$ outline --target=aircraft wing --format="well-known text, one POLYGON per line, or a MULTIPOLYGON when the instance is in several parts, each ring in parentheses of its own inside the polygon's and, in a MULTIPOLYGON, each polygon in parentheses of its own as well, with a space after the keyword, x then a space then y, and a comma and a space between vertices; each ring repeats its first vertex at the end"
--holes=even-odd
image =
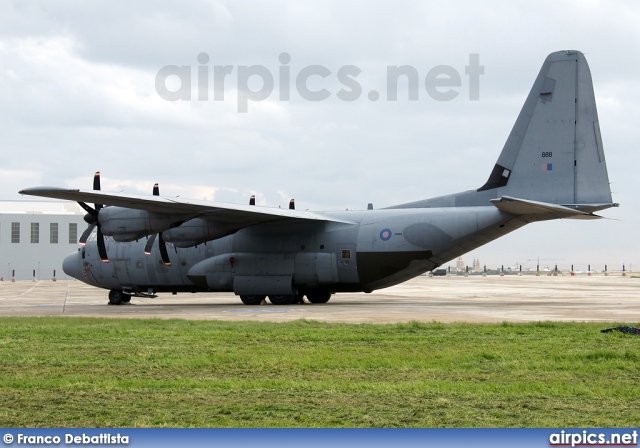
POLYGON ((236 204, 154 196, 137 195, 91 190, 68 189, 53 187, 35 187, 21 190, 20 194, 82 202, 94 203, 136 209, 165 214, 191 215, 222 223, 241 225, 251 225, 260 223, 285 220, 289 219, 294 220, 344 222, 311 212, 286 209, 236 204))

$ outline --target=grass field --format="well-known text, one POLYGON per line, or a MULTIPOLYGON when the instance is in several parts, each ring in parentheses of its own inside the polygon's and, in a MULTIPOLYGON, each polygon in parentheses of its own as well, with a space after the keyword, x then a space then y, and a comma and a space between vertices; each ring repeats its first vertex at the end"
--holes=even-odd
POLYGON ((603 334, 598 330, 615 325, 586 323, 474 324, 329 324, 307 321, 283 323, 67 318, 0 318, 0 426, 9 427, 428 427, 556 427, 561 426, 636 427, 640 419, 640 337, 618 333, 603 334))

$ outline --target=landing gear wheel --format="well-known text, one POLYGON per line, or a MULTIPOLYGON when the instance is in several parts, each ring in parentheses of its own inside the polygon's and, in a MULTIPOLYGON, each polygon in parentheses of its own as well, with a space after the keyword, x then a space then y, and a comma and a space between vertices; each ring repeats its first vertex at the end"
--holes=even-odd
POLYGON ((295 295, 292 302, 290 303, 295 304, 299 304, 304 303, 304 293, 299 293, 295 295))
POLYGON ((274 305, 287 305, 292 303, 295 296, 291 295, 269 295, 269 301, 274 305))
POLYGON ((123 296, 122 303, 130 303, 131 299, 131 295, 129 294, 124 294, 123 292, 123 296))
POLYGON ((125 294, 122 291, 113 289, 109 292, 109 304, 112 305, 121 305, 124 299, 125 294))
POLYGON ((306 294, 308 300, 312 303, 327 303, 330 299, 332 294, 329 292, 317 291, 315 292, 311 292, 306 294))
POLYGON ((246 305, 260 305, 263 300, 264 300, 266 296, 262 295, 241 295, 240 298, 242 302, 246 305))

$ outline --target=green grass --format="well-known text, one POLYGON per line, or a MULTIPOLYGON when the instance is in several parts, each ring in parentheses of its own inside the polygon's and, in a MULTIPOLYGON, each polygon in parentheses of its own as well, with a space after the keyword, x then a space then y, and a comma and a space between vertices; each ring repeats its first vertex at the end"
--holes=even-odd
POLYGON ((640 419, 640 337, 618 333, 602 334, 599 329, 616 325, 581 323, 481 324, 328 324, 305 320, 286 323, 67 318, 0 318, 0 427, 62 427, 177 427, 561 427, 565 426, 636 427, 640 419))

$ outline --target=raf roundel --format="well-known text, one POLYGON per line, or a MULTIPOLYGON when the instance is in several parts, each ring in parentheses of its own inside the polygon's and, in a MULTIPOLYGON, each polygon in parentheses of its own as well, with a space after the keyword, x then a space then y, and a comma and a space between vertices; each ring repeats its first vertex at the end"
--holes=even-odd
POLYGON ((391 238, 392 234, 391 230, 389 229, 383 229, 380 233, 380 239, 383 241, 387 241, 391 238))

